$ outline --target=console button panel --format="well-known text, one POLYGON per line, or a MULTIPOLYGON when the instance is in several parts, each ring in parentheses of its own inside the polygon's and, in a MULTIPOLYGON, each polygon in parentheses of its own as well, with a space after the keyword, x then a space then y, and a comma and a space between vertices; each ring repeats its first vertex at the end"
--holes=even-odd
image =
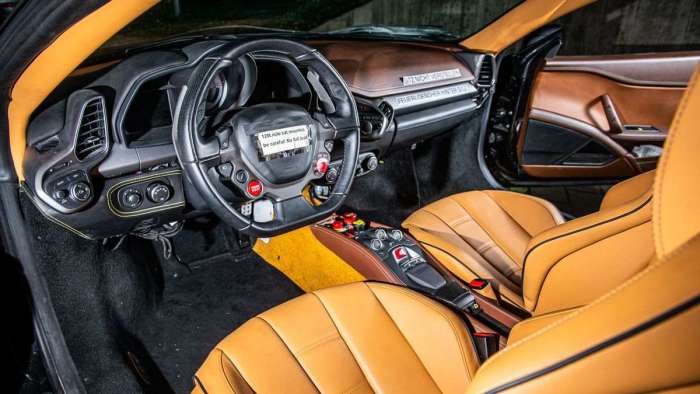
POLYGON ((363 245, 370 251, 379 257, 385 265, 395 273, 400 280, 412 287, 435 293, 447 284, 446 279, 430 264, 420 246, 409 237, 404 234, 402 230, 394 228, 374 227, 367 227, 365 222, 351 212, 343 215, 338 215, 319 224, 334 231, 340 235, 353 239, 363 245))
MULTIPOLYGON (((358 158, 355 176, 358 177, 365 175, 375 170, 379 166, 379 161, 374 153, 369 152, 367 153, 361 153, 358 158)), ((327 183, 332 184, 337 181, 343 161, 344 160, 337 160, 330 163, 323 179, 327 183)))
POLYGON ((436 291, 447 284, 445 278, 429 264, 420 246, 407 236, 399 229, 371 228, 356 234, 355 239, 360 242, 373 252, 405 283, 430 291, 436 291))
POLYGON ((44 185, 44 189, 47 195, 67 210, 77 210, 82 208, 89 204, 94 195, 93 186, 88 175, 84 171, 78 170, 67 174, 49 178, 49 179, 44 185))
POLYGON ((183 206, 185 203, 180 170, 170 170, 152 174, 136 176, 116 184, 109 188, 107 197, 110 210, 117 216, 124 217, 138 216, 183 206))

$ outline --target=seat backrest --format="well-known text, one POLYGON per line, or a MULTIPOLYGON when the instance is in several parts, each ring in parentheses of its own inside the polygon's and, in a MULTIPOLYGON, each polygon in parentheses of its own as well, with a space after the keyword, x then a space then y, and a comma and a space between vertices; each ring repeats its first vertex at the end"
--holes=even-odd
POLYGON ((652 221, 655 256, 646 269, 588 305, 509 345, 482 365, 469 388, 469 392, 498 392, 507 390, 529 392, 560 392, 565 389, 586 392, 643 392, 673 389, 695 391, 700 389, 700 252, 700 168, 695 162, 700 146, 700 91, 697 86, 700 73, 697 70, 676 115, 655 177, 652 221))
POLYGON ((567 222, 538 234, 530 240, 523 261, 523 298, 525 307, 535 315, 566 310, 586 305, 647 267, 654 252, 652 237, 652 187, 654 170, 622 182, 610 189, 606 195, 599 211, 567 222))

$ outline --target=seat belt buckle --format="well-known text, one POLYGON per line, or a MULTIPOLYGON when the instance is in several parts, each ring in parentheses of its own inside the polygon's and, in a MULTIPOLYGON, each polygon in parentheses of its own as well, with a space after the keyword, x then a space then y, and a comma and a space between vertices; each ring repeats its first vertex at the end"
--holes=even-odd
POLYGON ((482 290, 488 286, 489 285, 489 281, 485 279, 477 277, 468 282, 467 284, 470 289, 477 290, 482 290))
POLYGON ((499 340, 500 338, 498 334, 489 332, 474 332, 473 335, 474 343, 480 358, 483 363, 485 361, 494 354, 499 351, 499 340))
POLYGON ((465 291, 453 299, 452 303, 459 309, 470 314, 475 315, 480 314, 481 310, 473 294, 469 291, 465 291))

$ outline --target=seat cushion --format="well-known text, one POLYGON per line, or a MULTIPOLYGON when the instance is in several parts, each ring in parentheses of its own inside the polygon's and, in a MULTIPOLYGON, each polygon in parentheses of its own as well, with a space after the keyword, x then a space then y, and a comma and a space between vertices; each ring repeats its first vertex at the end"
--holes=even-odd
POLYGON ((417 211, 404 221, 403 225, 431 254, 456 275, 466 281, 479 277, 494 279, 500 286, 500 292, 502 296, 517 305, 522 305, 522 259, 530 241, 535 235, 565 222, 561 214, 552 204, 542 199, 523 194, 506 191, 471 191, 450 196, 430 204, 417 211))
POLYGON ((376 283, 354 283, 306 294, 265 312, 245 323, 216 346, 197 373, 195 379, 195 392, 210 393, 233 392, 284 393, 305 392, 381 392, 464 393, 479 364, 472 342, 463 321, 449 309, 419 294, 398 286, 376 283))

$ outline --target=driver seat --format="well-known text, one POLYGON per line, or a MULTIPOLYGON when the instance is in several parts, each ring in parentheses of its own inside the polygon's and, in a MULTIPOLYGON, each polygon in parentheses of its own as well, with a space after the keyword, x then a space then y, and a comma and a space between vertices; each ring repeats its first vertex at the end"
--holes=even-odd
MULTIPOLYGON (((641 392, 669 390, 691 392, 700 390, 700 334, 700 168, 695 164, 700 137, 696 130, 700 123, 700 92, 696 86, 700 73, 696 72, 672 127, 654 182, 653 225, 655 255, 644 270, 594 301, 580 308, 540 315, 523 321, 513 328, 505 348, 481 364, 476 354, 470 330, 460 314, 424 296, 401 287, 376 283, 356 283, 309 293, 274 308, 248 321, 217 345, 196 374, 193 393, 346 392, 417 392, 474 393, 510 391, 527 392, 558 392, 562 390, 594 392, 641 392)), ((525 265, 525 285, 529 276, 525 265)), ((609 258, 601 252, 599 259, 609 258)))

